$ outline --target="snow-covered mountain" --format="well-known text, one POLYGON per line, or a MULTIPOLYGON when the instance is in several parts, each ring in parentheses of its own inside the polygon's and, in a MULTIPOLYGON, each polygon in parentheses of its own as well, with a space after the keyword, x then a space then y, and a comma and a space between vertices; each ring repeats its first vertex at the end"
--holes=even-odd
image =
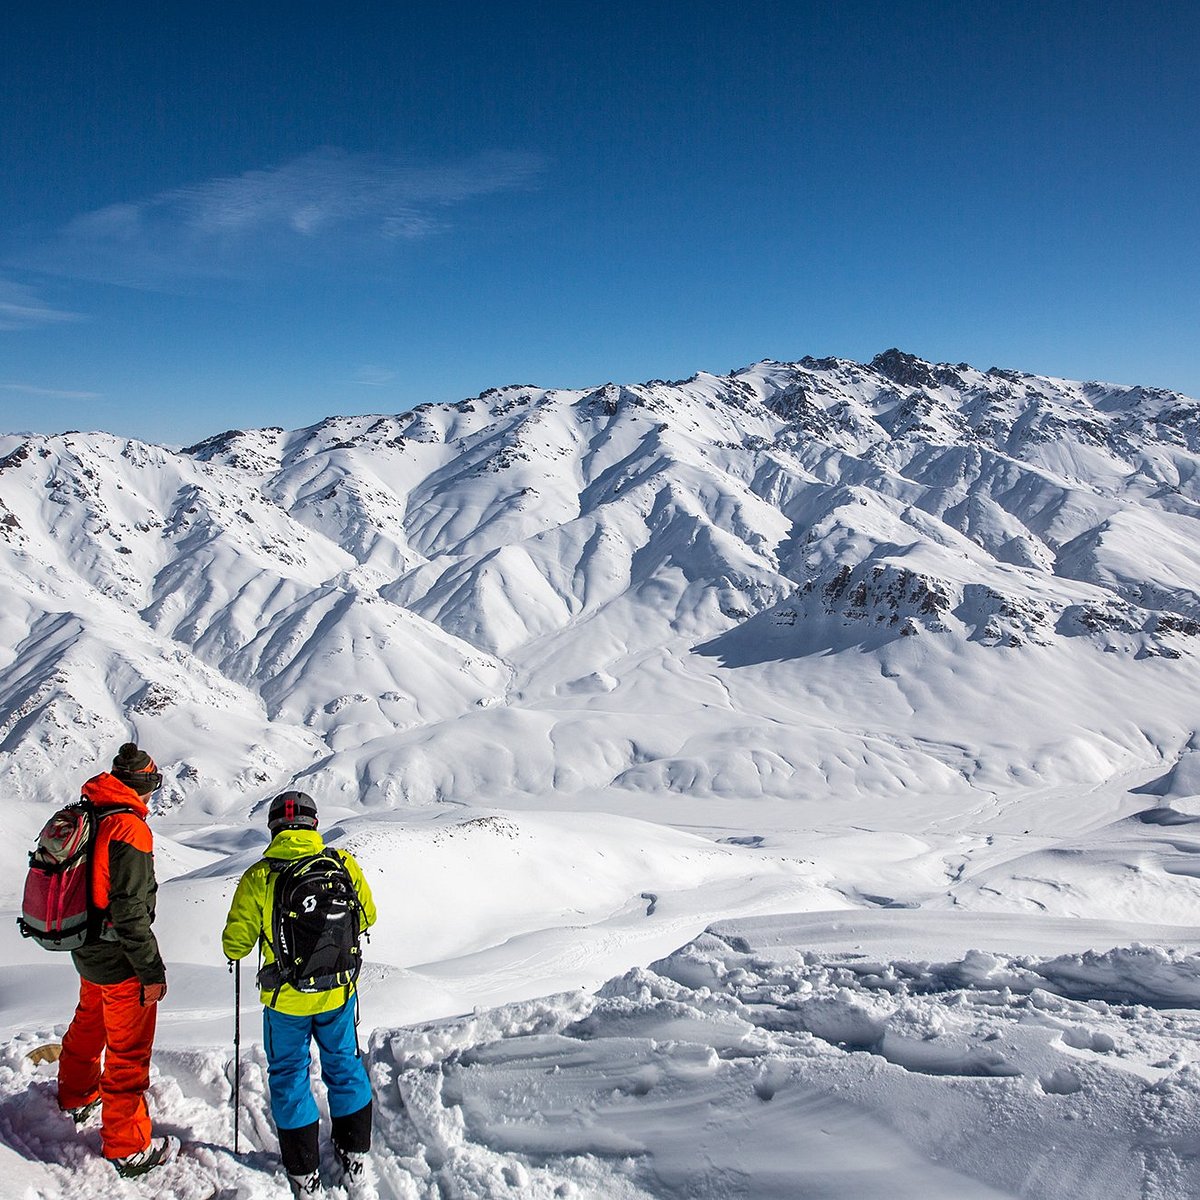
POLYGON ((892 349, 865 365, 834 359, 760 363, 728 375, 568 392, 516 386, 395 416, 332 418, 308 429, 230 431, 178 452, 98 433, 4 439, 0 451, 0 788, 24 800, 72 783, 132 730, 167 767, 164 803, 206 813, 245 808, 288 780, 321 774, 322 791, 352 808, 477 798, 515 802, 605 795, 634 812, 645 795, 833 803, 842 795, 902 795, 908 786, 975 799, 1010 788, 1098 782, 1122 771, 1175 762, 1198 727, 1194 657, 1200 645, 1200 403, 1171 392, 930 363, 892 349))
MULTIPOLYGON (((0 842, 0 908, 13 915, 25 849, 46 815, 132 735, 153 752, 167 776, 155 817, 158 923, 172 987, 160 1016, 151 1099, 154 1120, 189 1143, 158 1185, 165 1197, 282 1195, 261 1047, 248 1036, 240 1076, 242 1155, 231 1155, 230 985, 218 939, 233 883, 266 844, 260 802, 294 780, 317 797, 328 838, 357 855, 381 911, 361 980, 365 1043, 376 1090, 374 1170, 383 1200, 528 1196, 679 1200, 699 1196, 1177 1197, 1200 1189, 1194 1129, 1200 1107, 1200 956, 1200 678, 1200 403, 1174 393, 929 363, 892 350, 865 365, 834 359, 762 363, 728 375, 568 392, 516 386, 398 416, 333 418, 309 429, 231 431, 179 452, 100 434, 0 438, 0 777, 11 834, 0 842)), ((0 1167, 24 1196, 133 1195, 57 1108, 53 1066, 30 1063, 28 1049, 61 1036, 75 993, 72 965, 19 939, 10 921, 0 1020, 0 1167)))

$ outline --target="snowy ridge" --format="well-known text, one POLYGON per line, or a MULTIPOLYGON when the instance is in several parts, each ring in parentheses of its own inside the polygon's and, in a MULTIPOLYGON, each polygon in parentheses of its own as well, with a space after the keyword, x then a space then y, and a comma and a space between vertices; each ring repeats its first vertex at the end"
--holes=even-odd
MULTIPOLYGON (((722 924, 649 967, 627 971, 594 994, 566 993, 480 1011, 468 1017, 372 1035, 367 1055, 378 1105, 372 1166, 378 1195, 390 1198, 618 1197, 624 1200, 819 1195, 978 1198, 1190 1195, 1196 1183, 1194 1129, 1200 1110, 1194 1053, 1200 1031, 1194 1012, 1162 1008, 1200 998, 1198 959, 1151 948, 1016 958, 978 950, 951 961, 887 960, 870 952, 902 945, 907 934, 890 920, 842 924, 854 952, 804 949, 822 936, 821 926, 802 916, 722 924)), ((177 1197, 240 1196, 250 1200, 280 1194, 261 1047, 242 1059, 243 1155, 230 1154, 229 1061, 219 1051, 162 1050, 150 1096, 160 1121, 189 1140, 184 1156, 157 1177, 156 1186, 177 1197)), ((54 1103, 53 1067, 34 1067, 21 1055, 37 1041, 27 1034, 0 1055, 0 1149, 8 1180, 47 1200, 77 1195, 81 1187, 102 1200, 140 1193, 96 1157, 97 1132, 75 1133, 54 1103)), ((990 931, 1011 940, 1013 926, 990 931)))
MULTIPOLYGON (((712 691, 759 665, 762 690, 789 697, 820 690, 804 660, 858 646, 880 657, 883 675, 912 673, 911 637, 965 664, 940 701, 957 713, 977 669, 1063 739, 1064 729, 1040 694, 1046 672, 1069 672, 1081 697, 1118 674, 1125 720, 1150 721, 1138 693, 1182 687, 1200 635, 1200 562, 1194 554, 1200 405, 1178 394, 936 364, 891 350, 866 365, 831 359, 759 364, 728 376, 567 392, 515 386, 393 417, 336 417, 308 429, 229 431, 180 453, 97 434, 24 439, 0 461, 0 586, 4 587, 6 674, 0 705, 5 788, 19 798, 78 775, 128 721, 157 744, 169 767, 168 804, 195 799, 204 809, 266 794, 278 774, 319 770, 351 803, 388 804, 469 798, 482 786, 496 799, 620 787, 686 752, 685 738, 665 725, 653 747, 627 736, 641 712, 712 691), (236 747, 265 746, 271 783, 243 770, 236 747), (244 725, 243 737, 216 727, 209 702, 216 690, 244 725), (583 722, 598 753, 581 756, 575 729, 583 722), (678 686, 660 678, 666 654, 678 686)), ((783 799, 832 787, 746 765, 736 786, 783 799)), ((905 715, 862 683, 849 687, 846 702, 891 735, 905 715)), ((1117 719, 1099 699, 1076 714, 1110 758, 1117 719)), ((759 732, 772 705, 741 687, 730 720, 759 732)), ((1154 732, 1160 758, 1176 753, 1194 731, 1177 722, 1154 732)), ((1039 757, 1005 764, 1053 783, 1076 777, 1039 757)), ((790 713, 798 745, 809 739, 808 714, 790 713)), ((705 723, 693 703, 686 724, 705 723)))
MULTIPOLYGON (((243 1061, 243 1156, 230 1154, 230 983, 217 940, 235 880, 263 851, 262 802, 290 783, 315 793, 327 839, 359 856, 380 904, 360 989, 378 1106, 373 1164, 380 1197, 1012 1196, 1172 1200, 1197 1192, 1200 869, 1200 555, 1196 551, 1200 403, 1173 393, 926 362, 892 350, 865 365, 830 359, 763 363, 726 375, 566 392, 514 386, 396 416, 336 417, 304 430, 232 430, 180 452, 98 434, 0 439, 0 773, 13 835, 0 846, 6 910, 15 908, 26 847, 48 812, 131 735, 152 751, 166 775, 155 816, 159 919, 172 987, 161 1013, 152 1103, 158 1124, 189 1142, 184 1157, 160 1176, 164 1196, 257 1200, 282 1194, 259 1045, 243 1061)), ((23 1197, 142 1195, 97 1160, 95 1130, 76 1135, 54 1109, 53 1071, 22 1056, 64 1030, 75 972, 10 932, 0 1052, 0 1164, 23 1197)))

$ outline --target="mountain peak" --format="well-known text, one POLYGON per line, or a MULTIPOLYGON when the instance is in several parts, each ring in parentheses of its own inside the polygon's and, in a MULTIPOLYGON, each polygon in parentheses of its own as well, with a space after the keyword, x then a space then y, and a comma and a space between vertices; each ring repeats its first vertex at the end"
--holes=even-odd
POLYGON ((932 388, 945 387, 963 387, 962 372, 972 370, 968 363, 960 363, 955 367, 944 363, 934 364, 894 347, 874 356, 869 367, 894 382, 903 386, 932 388))
MULTIPOLYGON (((839 739, 844 762, 871 763, 875 746, 811 721, 803 704, 779 726, 779 696, 824 695, 850 729, 905 747, 912 697, 921 692, 927 718, 958 728, 979 706, 973 689, 1000 690, 1064 743, 1095 729, 1095 746, 1060 769, 1073 770, 1135 727, 1176 726, 1154 706, 1166 686, 1176 714, 1200 707, 1178 699, 1200 645, 1200 403, 1174 394, 933 363, 892 347, 865 365, 842 359, 767 360, 727 375, 571 390, 511 387, 391 416, 335 416, 304 429, 229 430, 176 454, 100 434, 7 442, 0 466, 0 575, 8 657, 0 692, 1 787, 32 796, 50 772, 78 770, 131 722, 163 739, 173 799, 218 807, 264 794, 276 778, 320 768, 344 803, 403 804, 486 792, 547 796, 562 782, 602 789, 652 778, 790 796, 823 736, 839 739), (772 751, 747 758, 716 719, 735 693, 739 738, 772 751), (243 744, 270 765, 243 773, 226 747, 243 744), (651 737, 644 728, 648 711, 683 713, 651 737), (1044 684, 1046 670, 1073 684, 1070 705, 1044 684), (908 690, 879 696, 874 687, 900 672, 908 690), (947 663, 935 696, 920 679, 947 663)), ((1056 756, 1031 746, 1019 769, 1049 779, 1056 756)), ((895 750, 893 780, 923 752, 895 750)), ((987 738, 983 716, 960 740, 987 738)))

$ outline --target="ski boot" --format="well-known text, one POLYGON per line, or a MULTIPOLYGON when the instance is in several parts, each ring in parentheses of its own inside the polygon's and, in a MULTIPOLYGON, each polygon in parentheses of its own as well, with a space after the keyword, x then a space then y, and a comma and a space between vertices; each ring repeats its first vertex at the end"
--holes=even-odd
POLYGON ((180 1139, 172 1136, 166 1136, 161 1138, 153 1139, 145 1149, 132 1155, 116 1158, 111 1160, 119 1175, 125 1178, 135 1178, 172 1161, 177 1155, 181 1147, 180 1139))
POLYGON ((289 1174, 287 1178, 293 1196, 300 1200, 310 1200, 328 1195, 322 1184, 319 1171, 315 1170, 307 1175, 295 1175, 289 1174))
POLYGON ((77 1128, 88 1123, 92 1117, 100 1111, 101 1103, 101 1098, 98 1096, 92 1100, 82 1105, 66 1110, 77 1128))

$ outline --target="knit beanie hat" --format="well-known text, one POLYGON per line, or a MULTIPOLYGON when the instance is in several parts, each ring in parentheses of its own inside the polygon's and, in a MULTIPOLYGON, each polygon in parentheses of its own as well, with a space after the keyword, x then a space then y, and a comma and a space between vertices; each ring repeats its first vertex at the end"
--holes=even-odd
POLYGON ((272 835, 286 829, 316 829, 318 824, 317 809, 315 802, 308 794, 298 791, 288 791, 274 798, 271 802, 268 815, 268 828, 272 835))
POLYGON ((161 786, 162 778, 153 759, 133 742, 122 744, 113 761, 111 773, 122 783, 143 795, 150 793, 161 786))

